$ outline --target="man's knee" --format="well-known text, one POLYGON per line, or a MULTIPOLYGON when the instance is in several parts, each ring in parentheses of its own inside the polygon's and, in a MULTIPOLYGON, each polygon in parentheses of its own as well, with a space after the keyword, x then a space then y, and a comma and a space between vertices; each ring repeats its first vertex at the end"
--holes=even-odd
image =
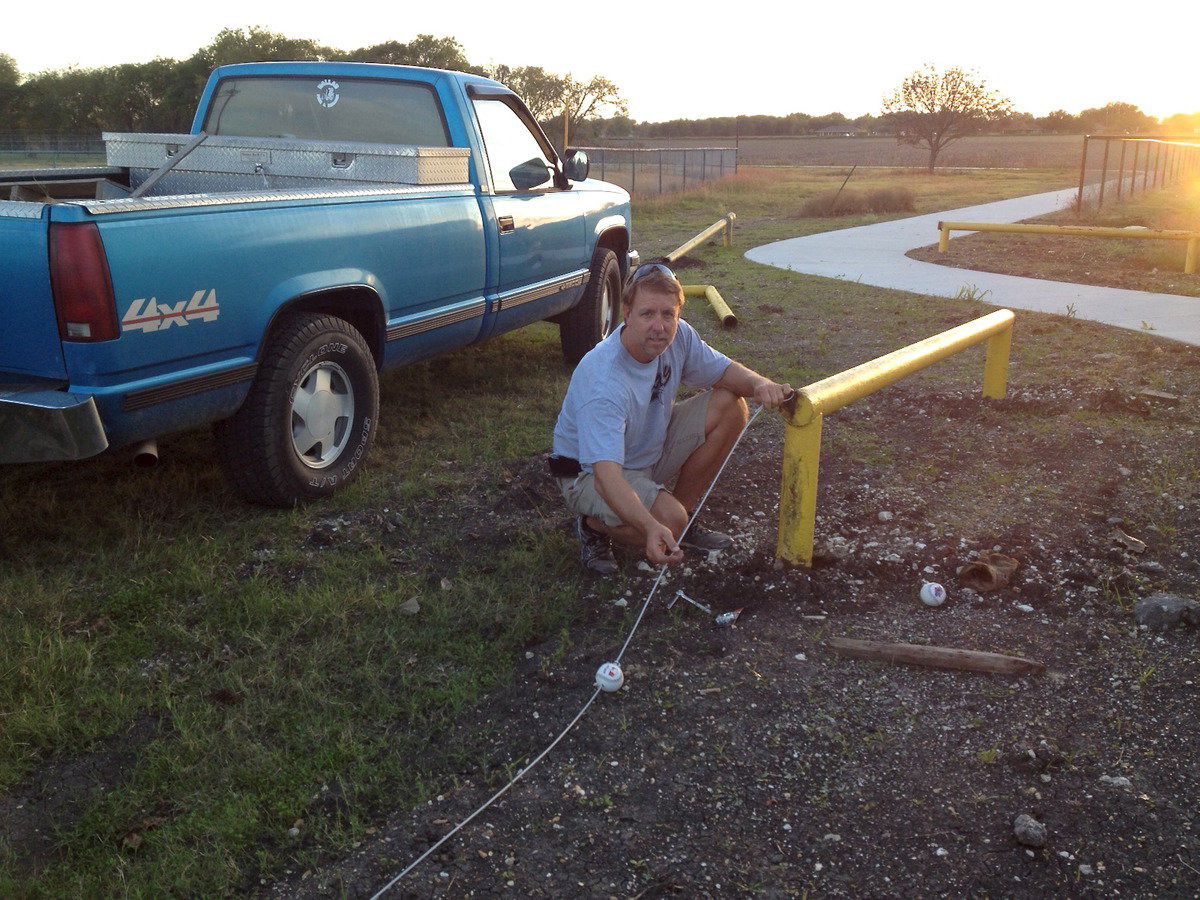
POLYGON ((748 420, 748 407, 746 402, 743 398, 724 388, 714 388, 708 406, 707 426, 706 431, 711 432, 719 426, 734 426, 740 430, 748 420))
POLYGON ((677 537, 681 535, 688 522, 688 512, 672 493, 665 490, 660 490, 655 501, 650 510, 655 519, 670 528, 677 537))

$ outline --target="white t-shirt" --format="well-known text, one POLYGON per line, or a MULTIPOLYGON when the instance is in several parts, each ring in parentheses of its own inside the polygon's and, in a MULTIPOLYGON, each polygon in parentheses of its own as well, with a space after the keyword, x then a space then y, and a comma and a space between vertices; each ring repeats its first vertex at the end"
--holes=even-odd
POLYGON ((718 382, 732 360, 707 345, 687 322, 680 319, 675 337, 663 353, 649 363, 640 363, 630 355, 620 340, 623 324, 588 353, 578 365, 572 377, 554 432, 554 453, 576 458, 587 472, 595 461, 610 460, 628 469, 647 469, 661 457, 672 406, 681 383, 692 387, 707 388, 718 382))

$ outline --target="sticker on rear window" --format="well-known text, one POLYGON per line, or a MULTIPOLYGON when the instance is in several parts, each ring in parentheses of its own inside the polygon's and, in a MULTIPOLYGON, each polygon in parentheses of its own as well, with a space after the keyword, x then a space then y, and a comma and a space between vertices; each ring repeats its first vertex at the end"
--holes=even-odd
POLYGON ((316 98, 319 105, 326 108, 331 108, 336 105, 340 98, 340 86, 338 82, 328 79, 320 82, 317 86, 317 93, 316 98))

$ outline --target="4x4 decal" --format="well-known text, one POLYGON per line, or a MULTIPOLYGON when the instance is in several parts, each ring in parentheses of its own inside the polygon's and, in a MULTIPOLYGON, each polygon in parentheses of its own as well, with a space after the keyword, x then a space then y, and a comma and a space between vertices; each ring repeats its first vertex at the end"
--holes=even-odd
POLYGON ((159 302, 153 297, 148 300, 140 298, 132 302, 122 319, 122 331, 141 330, 148 333, 165 330, 173 326, 183 326, 193 322, 215 322, 219 316, 219 307, 215 289, 202 289, 195 292, 189 300, 182 300, 172 304, 159 302))

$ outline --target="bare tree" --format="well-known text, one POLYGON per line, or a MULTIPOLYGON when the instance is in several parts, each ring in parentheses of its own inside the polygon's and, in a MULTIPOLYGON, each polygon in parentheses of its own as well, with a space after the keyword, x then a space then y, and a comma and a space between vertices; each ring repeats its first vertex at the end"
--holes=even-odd
POLYGON ((991 90, 977 74, 954 66, 940 73, 932 64, 927 64, 906 78, 893 94, 884 100, 883 111, 897 128, 897 140, 910 145, 927 147, 929 151, 928 171, 933 172, 939 154, 946 146, 962 137, 979 131, 985 125, 1003 118, 1011 113, 1012 105, 1009 99, 991 90))
POLYGON ((610 111, 616 114, 625 115, 628 110, 626 101, 622 98, 618 87, 606 77, 598 75, 594 76, 588 81, 578 81, 568 74, 564 100, 569 114, 571 127, 575 128, 583 121, 600 117, 603 111, 610 111))
POLYGON ((545 122, 561 112, 564 104, 563 98, 568 84, 567 78, 547 71, 539 66, 510 67, 505 65, 497 65, 487 69, 488 76, 504 84, 522 97, 533 116, 540 122, 545 122))

